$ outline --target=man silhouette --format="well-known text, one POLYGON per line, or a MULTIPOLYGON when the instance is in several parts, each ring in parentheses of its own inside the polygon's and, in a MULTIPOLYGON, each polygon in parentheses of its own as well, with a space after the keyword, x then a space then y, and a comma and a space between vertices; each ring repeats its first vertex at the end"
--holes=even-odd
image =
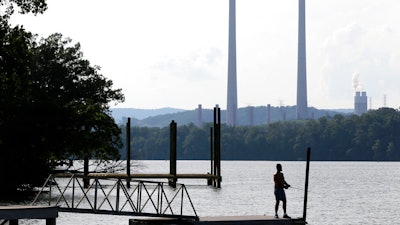
POLYGON ((284 213, 283 218, 291 218, 287 215, 286 210, 286 197, 284 189, 286 189, 290 187, 290 185, 285 181, 284 176, 282 172, 282 168, 281 164, 277 164, 276 167, 277 171, 275 175, 274 173, 274 184, 275 182, 274 194, 276 199, 275 210, 275 218, 279 218, 278 214, 279 202, 282 201, 283 203, 283 209, 284 213))

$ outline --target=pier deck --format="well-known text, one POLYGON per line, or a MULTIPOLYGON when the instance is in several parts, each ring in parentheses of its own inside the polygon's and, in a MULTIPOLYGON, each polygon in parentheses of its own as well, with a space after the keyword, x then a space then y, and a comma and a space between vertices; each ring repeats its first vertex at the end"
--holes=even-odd
POLYGON ((10 224, 18 224, 18 219, 46 219, 46 225, 56 225, 56 219, 58 216, 58 212, 59 206, 26 206, 16 205, 14 206, 0 206, 0 221, 3 220, 10 221, 10 224))
POLYGON ((198 221, 188 220, 181 220, 174 218, 153 218, 129 219, 129 225, 170 225, 174 224, 185 225, 294 225, 298 224, 304 225, 306 224, 303 220, 299 219, 285 219, 281 218, 277 219, 272 216, 266 216, 257 215, 253 216, 230 216, 208 217, 200 217, 198 221))
MULTIPOLYGON (((86 176, 82 174, 75 174, 74 176, 83 178, 84 177, 91 179, 97 179, 95 178, 106 179, 128 179, 132 180, 137 179, 166 179, 169 181, 173 181, 177 182, 180 179, 200 179, 207 180, 207 184, 210 185, 212 181, 217 182, 222 182, 222 177, 217 175, 209 174, 211 173, 203 174, 188 173, 182 174, 168 174, 164 173, 144 174, 134 173, 129 175, 120 173, 90 173, 86 176)), ((55 173, 54 176, 61 178, 69 178, 73 175, 69 173, 55 173)))
POLYGON ((87 176, 90 177, 94 177, 113 178, 126 179, 124 178, 139 179, 145 178, 150 179, 175 179, 173 178, 182 179, 216 179, 220 178, 220 176, 209 174, 178 174, 174 175, 170 174, 164 174, 160 173, 154 174, 130 174, 129 176, 126 174, 106 173, 91 173, 87 176))

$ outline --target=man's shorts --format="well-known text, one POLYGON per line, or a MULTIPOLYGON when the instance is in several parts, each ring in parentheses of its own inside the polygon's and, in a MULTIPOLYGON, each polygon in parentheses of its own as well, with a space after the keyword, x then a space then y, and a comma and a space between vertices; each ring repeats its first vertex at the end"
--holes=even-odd
POLYGON ((274 192, 276 200, 279 201, 279 200, 284 201, 286 200, 286 197, 285 192, 283 188, 275 188, 274 192))

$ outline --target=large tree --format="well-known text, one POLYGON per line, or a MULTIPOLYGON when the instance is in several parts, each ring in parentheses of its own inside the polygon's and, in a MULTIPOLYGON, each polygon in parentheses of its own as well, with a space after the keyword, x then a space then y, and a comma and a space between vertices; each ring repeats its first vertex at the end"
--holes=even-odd
MULTIPOLYGON (((120 130, 110 115, 109 106, 110 102, 120 102, 125 100, 120 89, 112 89, 113 82, 101 75, 99 67, 90 65, 89 61, 83 58, 79 43, 73 44, 71 39, 65 38, 60 34, 54 34, 38 41, 36 36, 18 26, 14 27, 10 26, 7 20, 10 14, 2 15, 0 23, 0 152, 0 175, 4 181, 0 187, 0 193, 13 197, 8 193, 28 189, 39 184, 52 167, 51 161, 67 158, 88 158, 92 157, 110 159, 115 159, 119 157, 118 151, 122 144, 120 138, 120 130)), ((42 12, 46 6, 43 0, 35 1, 8 1, 8 10, 14 2, 21 7, 22 12, 42 12)), ((4 1, 0 1, 1 5, 5 5, 4 1)))
POLYGON ((2 10, 2 14, 1 15, 2 19, 8 19, 15 12, 15 8, 18 8, 19 13, 23 14, 30 13, 38 14, 39 13, 43 13, 47 8, 46 0, 0 0, 0 6, 2 10))

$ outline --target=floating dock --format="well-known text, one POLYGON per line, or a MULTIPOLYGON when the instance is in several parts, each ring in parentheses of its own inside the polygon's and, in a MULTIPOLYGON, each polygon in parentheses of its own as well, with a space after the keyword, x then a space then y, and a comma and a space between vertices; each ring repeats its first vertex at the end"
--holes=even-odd
POLYGON ((0 206, 0 222, 2 220, 9 221, 9 225, 18 225, 18 220, 23 219, 46 219, 46 225, 56 225, 56 219, 58 216, 58 212, 59 206, 22 206, 16 205, 14 206, 0 206))
POLYGON ((174 224, 179 225, 298 225, 296 224, 303 225, 307 224, 301 218, 293 219, 275 218, 271 216, 222 216, 218 217, 200 217, 199 220, 185 220, 173 218, 153 218, 129 219, 129 225, 170 225, 174 224))

